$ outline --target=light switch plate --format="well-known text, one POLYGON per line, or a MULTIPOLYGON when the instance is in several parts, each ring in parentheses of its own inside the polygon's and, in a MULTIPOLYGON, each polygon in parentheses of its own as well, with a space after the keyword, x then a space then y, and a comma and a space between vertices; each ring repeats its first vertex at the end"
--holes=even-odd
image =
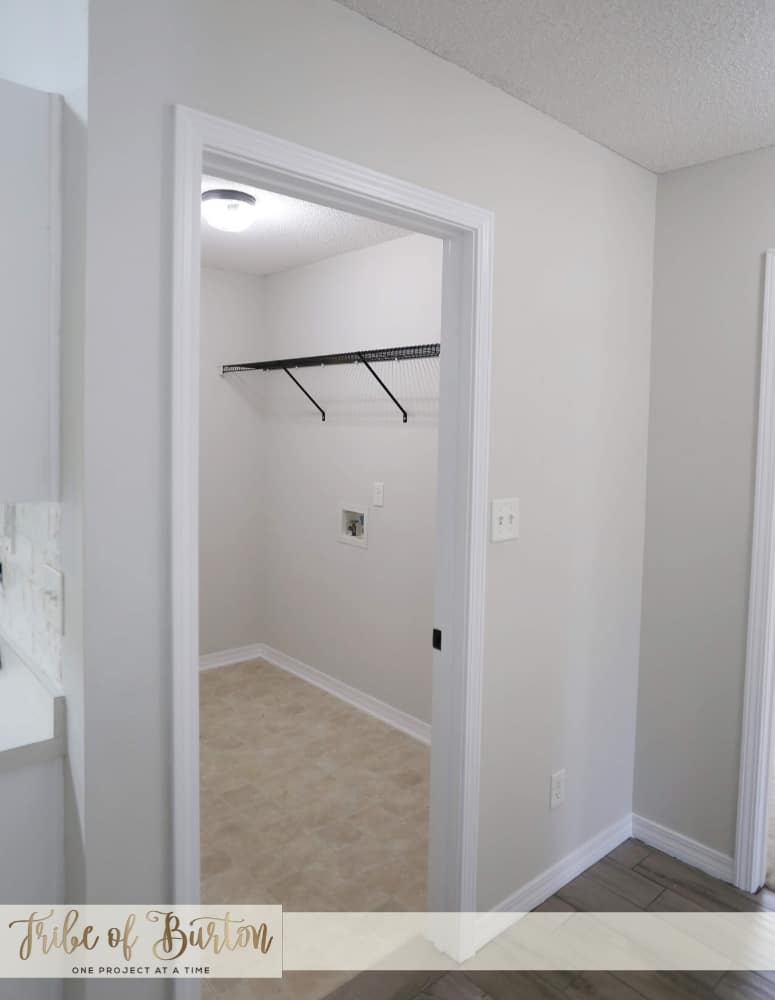
POLYGON ((500 498, 492 500, 491 525, 491 542, 499 542, 519 538, 519 498, 500 498))
POLYGON ((384 482, 373 482, 373 506, 378 507, 384 507, 384 482))

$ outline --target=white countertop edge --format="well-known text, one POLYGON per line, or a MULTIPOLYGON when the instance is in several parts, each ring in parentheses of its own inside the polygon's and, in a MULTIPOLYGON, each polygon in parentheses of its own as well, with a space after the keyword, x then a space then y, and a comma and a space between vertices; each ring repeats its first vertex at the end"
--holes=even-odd
POLYGON ((0 749, 0 772, 59 758, 65 756, 67 748, 66 733, 66 701, 61 686, 42 670, 31 662, 29 658, 7 634, 0 630, 0 641, 7 646, 51 698, 53 715, 53 734, 51 738, 35 740, 29 743, 0 749))
POLYGON ((64 688, 60 684, 38 665, 32 662, 29 656, 8 633, 0 629, 0 642, 8 646, 53 698, 64 696, 64 688))
MULTIPOLYGON (((66 740, 64 731, 57 733, 52 739, 40 741, 0 751, 0 773, 10 770, 55 759, 62 758, 66 755, 66 740)), ((55 717, 61 715, 64 721, 64 711, 58 713, 55 707, 55 717)), ((60 727, 64 730, 63 721, 60 727)))

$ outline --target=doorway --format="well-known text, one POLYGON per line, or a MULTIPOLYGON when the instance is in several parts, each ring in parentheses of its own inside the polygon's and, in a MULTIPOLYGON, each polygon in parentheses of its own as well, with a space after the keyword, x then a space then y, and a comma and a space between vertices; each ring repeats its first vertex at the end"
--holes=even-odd
POLYGON ((487 211, 264 134, 184 108, 176 108, 176 126, 173 321, 172 504, 173 722, 175 902, 192 904, 200 900, 199 799, 199 345, 201 175, 208 173, 443 239, 442 340, 446 346, 440 364, 438 504, 436 518, 435 646, 432 675, 432 727, 428 897, 430 910, 475 911, 487 507, 492 259, 492 216, 487 211))
POLYGON ((279 903, 289 910, 422 910, 426 909, 434 608, 435 535, 441 311, 442 240, 215 176, 202 180, 200 355, 200 797, 202 903, 218 905, 238 897, 279 903))

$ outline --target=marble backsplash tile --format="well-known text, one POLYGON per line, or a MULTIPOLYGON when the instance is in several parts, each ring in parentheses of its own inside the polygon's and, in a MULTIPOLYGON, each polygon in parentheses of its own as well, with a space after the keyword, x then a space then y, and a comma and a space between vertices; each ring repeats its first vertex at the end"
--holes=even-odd
POLYGON ((0 563, 2 567, 2 583, 0 587, 0 631, 36 666, 58 683, 61 679, 62 634, 61 627, 63 593, 53 584, 61 570, 60 541, 61 506, 55 502, 29 504, 0 504, 0 563))

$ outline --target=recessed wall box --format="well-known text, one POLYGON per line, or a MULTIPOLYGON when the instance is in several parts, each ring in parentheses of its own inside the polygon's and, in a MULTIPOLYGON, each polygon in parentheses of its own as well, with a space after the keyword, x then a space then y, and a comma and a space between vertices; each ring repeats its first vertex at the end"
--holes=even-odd
POLYGON ((366 548, 367 544, 368 531, 367 510, 365 506, 346 505, 341 507, 338 526, 338 540, 343 543, 366 548))

